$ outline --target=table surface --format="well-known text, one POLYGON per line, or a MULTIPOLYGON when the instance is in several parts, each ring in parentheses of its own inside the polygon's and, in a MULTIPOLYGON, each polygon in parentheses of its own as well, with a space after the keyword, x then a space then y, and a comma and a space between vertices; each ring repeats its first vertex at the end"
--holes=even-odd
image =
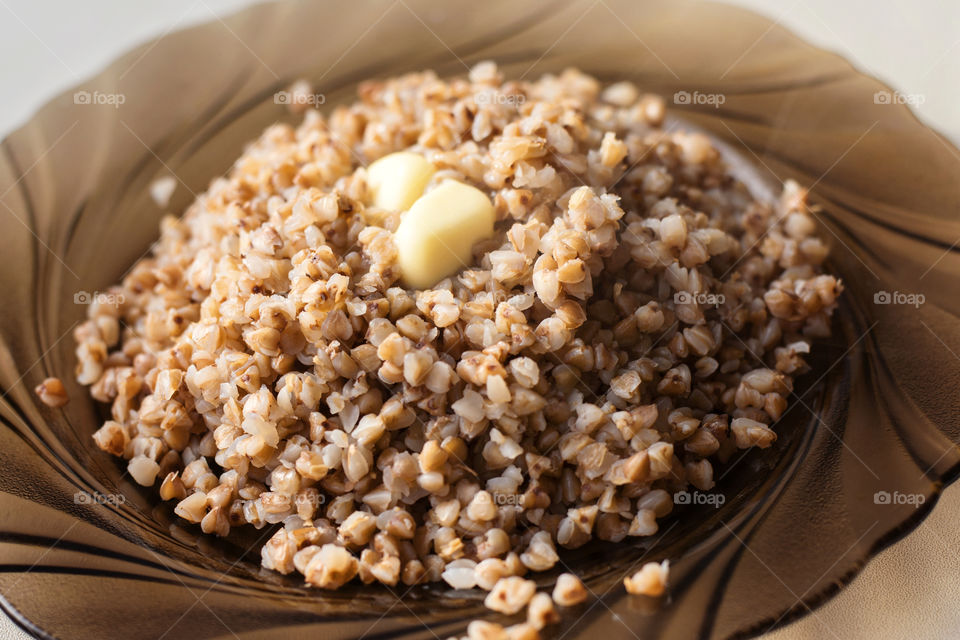
MULTIPOLYGON (((126 0, 86 0, 81 3, 62 0, 0 0, 0 58, 10 61, 0 69, 0 81, 8 88, 0 105, 0 136, 26 121, 46 100, 97 72, 119 54, 147 40, 176 29, 212 20, 253 3, 249 0, 166 0, 162 2, 130 2, 126 0)), ((816 45, 839 53, 859 68, 905 93, 925 96, 915 110, 921 119, 960 144, 960 54, 960 4, 951 0, 878 0, 865 5, 863 1, 785 0, 776 4, 762 0, 735 0, 731 2, 761 12, 816 45)), ((960 608, 956 604, 960 563, 960 486, 948 487, 937 507, 915 532, 874 559, 854 581, 836 597, 797 622, 764 636, 764 640, 849 639, 953 638, 960 636, 960 608)), ((22 639, 28 637, 6 617, 0 617, 0 640, 22 639)))

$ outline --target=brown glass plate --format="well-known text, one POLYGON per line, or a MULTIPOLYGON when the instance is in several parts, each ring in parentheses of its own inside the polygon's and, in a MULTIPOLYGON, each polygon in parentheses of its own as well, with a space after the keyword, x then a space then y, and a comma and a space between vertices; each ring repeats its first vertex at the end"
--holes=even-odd
POLYGON ((534 77, 572 64, 606 79, 629 79, 669 97, 671 114, 707 131, 739 153, 758 190, 792 177, 812 187, 823 235, 834 244, 830 267, 847 283, 833 339, 817 345, 813 372, 802 379, 771 450, 748 453, 721 470, 724 505, 680 508, 646 549, 639 544, 593 545, 564 556, 564 563, 584 576, 597 598, 567 612, 554 637, 727 638, 753 636, 812 610, 853 577, 868 559, 915 527, 959 468, 960 297, 956 296, 960 230, 960 154, 940 136, 918 122, 893 92, 834 55, 811 47, 764 18, 715 3, 609 0, 449 3, 403 0, 347 4, 330 1, 260 5, 224 20, 168 35, 121 58, 101 74, 53 101, 1 144, 0 194, 0 388, 0 590, 3 608, 37 637, 77 638, 248 637, 278 638, 447 637, 475 616, 487 616, 478 594, 425 586, 413 588, 353 587, 332 594, 308 589, 295 579, 259 570, 259 549, 267 530, 217 541, 178 520, 153 494, 125 478, 123 465, 94 448, 90 437, 101 417, 99 408, 73 380, 72 328, 84 315, 84 296, 115 283, 155 240, 162 210, 149 198, 148 185, 159 176, 176 175, 178 184, 168 211, 180 212, 267 124, 290 117, 273 96, 297 77, 312 79, 329 105, 350 99, 359 80, 424 68, 455 75, 481 59, 496 59, 510 77, 534 77), (659 604, 626 596, 619 582, 639 561, 672 559, 670 596, 659 604), (62 411, 41 406, 30 390, 48 374, 65 379, 72 400, 62 411))

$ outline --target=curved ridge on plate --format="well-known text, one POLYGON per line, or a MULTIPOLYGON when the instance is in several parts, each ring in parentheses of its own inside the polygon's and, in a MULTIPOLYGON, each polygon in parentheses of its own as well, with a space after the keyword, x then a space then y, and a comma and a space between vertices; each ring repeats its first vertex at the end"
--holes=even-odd
POLYGON ((81 88, 126 94, 122 109, 72 104, 72 91, 54 100, 1 145, 0 194, 0 253, 21 268, 0 271, 7 304, 0 308, 0 510, 0 602, 21 626, 38 637, 223 636, 235 627, 257 637, 424 637, 460 630, 465 616, 486 615, 478 597, 433 586, 413 589, 399 605, 391 589, 367 587, 323 594, 258 568, 258 531, 216 542, 183 525, 89 440, 100 414, 72 377, 73 359, 69 331, 84 312, 72 296, 113 283, 151 245, 162 210, 150 201, 146 188, 155 177, 173 171, 180 181, 169 210, 180 211, 267 125, 286 116, 271 94, 298 76, 313 79, 331 104, 347 98, 359 80, 428 66, 450 75, 481 59, 498 59, 508 76, 536 75, 574 64, 605 79, 626 77, 668 97, 678 90, 722 93, 725 99, 717 110, 672 105, 674 113, 732 146, 771 185, 791 177, 813 185, 818 218, 834 244, 830 266, 847 281, 835 338, 820 346, 778 429, 782 437, 768 454, 749 453, 723 470, 724 508, 685 509, 651 545, 592 545, 563 557, 602 598, 580 610, 565 612, 563 634, 722 639, 755 635, 810 611, 852 578, 868 558, 916 526, 960 468, 960 400, 938 392, 938 386, 960 382, 960 305, 947 286, 960 267, 957 176, 960 156, 900 105, 875 105, 872 93, 887 88, 759 16, 713 3, 572 0, 552 7, 496 1, 451 9, 420 0, 352 6, 349 13, 326 1, 259 5, 225 20, 178 32, 130 53, 81 88), (660 607, 624 596, 617 584, 631 565, 644 558, 673 558, 671 600, 660 607), (47 374, 65 379, 72 401, 62 412, 40 406, 29 390, 47 374), (881 291, 923 293, 928 300, 917 308, 874 303, 881 291), (923 504, 876 504, 878 492, 922 496, 923 504), (82 494, 123 496, 118 505, 77 502, 82 494), (328 38, 315 38, 317 24, 329 24, 332 15, 338 23, 328 38))

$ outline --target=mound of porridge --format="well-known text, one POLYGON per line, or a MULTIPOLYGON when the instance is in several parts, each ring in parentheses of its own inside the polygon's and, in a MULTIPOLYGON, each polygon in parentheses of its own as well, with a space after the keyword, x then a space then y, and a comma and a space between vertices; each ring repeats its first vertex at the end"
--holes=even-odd
MULTIPOLYGON (((307 109, 299 126, 273 125, 178 218, 164 219, 158 244, 112 291, 121 305, 94 303, 77 333, 78 379, 113 415, 93 436, 100 449, 126 460, 130 477, 174 503, 177 516, 221 537, 235 527, 279 525, 262 549, 262 566, 328 590, 355 581, 408 585, 443 580, 456 589, 485 588, 489 607, 509 615, 528 607, 528 621, 505 630, 492 622, 474 621, 469 638, 528 637, 588 595, 576 575, 561 575, 552 594, 538 593, 525 573, 556 568, 563 552, 596 538, 613 542, 656 536, 677 492, 714 489, 714 467, 741 449, 770 446, 813 341, 828 334, 841 283, 821 270, 827 254, 800 186, 788 182, 777 202, 758 201, 735 179, 723 157, 704 134, 664 128, 664 101, 624 81, 607 86, 573 69, 530 82, 506 81, 493 63, 481 63, 465 78, 441 79, 429 71, 360 85, 356 102, 325 113, 307 109)), ((667 565, 651 563, 626 581, 631 592, 662 594, 667 565)))

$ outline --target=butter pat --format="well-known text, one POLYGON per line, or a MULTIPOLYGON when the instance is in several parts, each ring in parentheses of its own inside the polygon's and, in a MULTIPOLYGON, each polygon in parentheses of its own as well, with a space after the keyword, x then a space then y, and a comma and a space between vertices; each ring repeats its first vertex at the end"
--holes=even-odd
POLYGON ((383 157, 372 163, 367 169, 367 183, 373 197, 373 204, 380 208, 397 211, 407 210, 421 194, 435 171, 432 165, 421 155, 411 152, 396 152, 383 157))
POLYGON ((454 180, 448 180, 418 199, 403 216, 395 235, 402 278, 407 286, 420 289, 429 288, 440 280, 455 273, 472 262, 472 247, 476 242, 492 235, 495 221, 495 210, 488 196, 478 189, 454 180))

